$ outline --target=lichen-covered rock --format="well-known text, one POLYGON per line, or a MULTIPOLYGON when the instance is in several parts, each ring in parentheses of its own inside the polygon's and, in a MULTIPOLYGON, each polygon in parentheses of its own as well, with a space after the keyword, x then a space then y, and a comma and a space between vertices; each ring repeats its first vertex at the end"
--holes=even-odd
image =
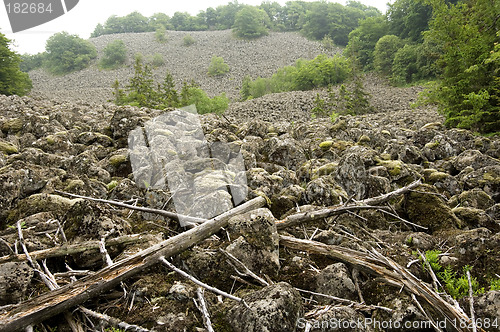
POLYGON ((9 215, 9 220, 14 221, 37 213, 54 211, 63 215, 77 203, 84 201, 81 199, 70 199, 58 195, 48 194, 34 194, 20 201, 16 207, 9 215))
POLYGON ((286 332, 293 331, 296 327, 297 321, 303 314, 303 309, 302 300, 300 294, 287 283, 281 282, 266 287, 242 298, 248 306, 248 308, 245 304, 239 303, 229 311, 227 319, 230 325, 235 332, 286 332))
POLYGON ((479 150, 467 150, 456 156, 453 160, 453 165, 459 173, 467 167, 471 167, 476 170, 487 166, 491 166, 500 165, 499 161, 487 155, 482 154, 479 150))
POLYGON ((278 252, 279 239, 276 227, 276 220, 269 209, 258 209, 253 211, 231 218, 229 222, 228 230, 232 243, 225 249, 230 253, 244 263, 249 269, 258 274, 266 274, 270 276, 275 276, 279 269, 279 250, 278 252))
POLYGON ((454 207, 460 206, 473 208, 485 210, 493 206, 496 202, 487 193, 482 190, 478 188, 473 189, 468 191, 464 191, 457 195, 452 197, 449 202, 449 206, 454 207))
MULTIPOLYGON (((351 278, 349 271, 344 263, 335 263, 324 268, 316 277, 316 285, 315 292, 327 295, 353 300, 357 300, 357 295, 354 283, 351 278)), ((316 300, 320 303, 327 304, 334 302, 332 300, 321 296, 316 296, 316 300)))
POLYGON ((464 222, 464 224, 471 228, 477 228, 484 227, 489 229, 495 232, 500 231, 500 225, 493 220, 488 214, 486 214, 484 210, 468 207, 458 207, 451 210, 458 218, 464 222))
POLYGON ((305 200, 308 204, 312 204, 322 206, 331 206, 339 204, 343 200, 345 200, 348 196, 347 194, 339 184, 334 180, 333 176, 322 176, 318 178, 309 182, 307 185, 305 192, 305 200))
POLYGON ((365 167, 363 157, 357 153, 357 149, 351 148, 346 153, 340 160, 337 168, 336 168, 334 177, 336 182, 343 188, 349 196, 354 196, 355 199, 360 200, 366 197, 367 187, 368 173, 365 167))
POLYGON ((285 167, 292 170, 296 170, 306 159, 304 152, 298 147, 298 142, 291 138, 281 138, 273 137, 268 140, 266 145, 263 150, 263 154, 266 158, 269 161, 285 167))
POLYGON ((500 314, 500 290, 496 290, 494 291, 490 291, 484 294, 479 296, 474 299, 474 308, 476 316, 481 318, 482 327, 488 331, 500 331, 500 325, 498 321, 500 314), (486 326, 487 323, 490 326, 486 326))
POLYGON ((26 297, 26 293, 34 273, 32 268, 29 267, 28 262, 9 262, 0 265, 0 305, 16 304, 21 301, 26 297))
POLYGON ((405 198, 403 202, 404 208, 408 216, 410 221, 424 227, 427 227, 431 233, 438 230, 443 230, 461 227, 462 225, 461 221, 455 216, 450 208, 445 203, 442 198, 436 195, 437 191, 433 186, 423 184, 419 186, 416 191, 410 192, 405 198))
POLYGON ((500 165, 495 166, 487 166, 465 174, 461 179, 464 183, 464 189, 470 189, 479 188, 486 192, 488 195, 498 197, 500 190, 500 165))
POLYGON ((439 134, 434 137, 427 143, 424 146, 423 151, 423 155, 428 159, 426 160, 432 161, 444 159, 448 158, 455 154, 455 150, 453 148, 449 138, 441 134, 439 134))
POLYGON ((0 139, 0 152, 4 154, 5 155, 9 155, 18 153, 19 150, 18 149, 15 145, 9 142, 4 141, 0 139))

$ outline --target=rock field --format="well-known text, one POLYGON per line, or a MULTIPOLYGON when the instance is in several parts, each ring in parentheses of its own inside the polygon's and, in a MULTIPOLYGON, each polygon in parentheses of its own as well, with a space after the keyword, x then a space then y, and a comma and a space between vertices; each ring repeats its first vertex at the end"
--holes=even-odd
MULTIPOLYGON (((109 86, 110 77, 94 80, 101 73, 91 69, 65 77, 73 82, 67 92, 56 89, 64 78, 45 80, 43 72, 33 74, 36 90, 31 97, 0 96, 0 331, 12 331, 7 324, 15 320, 23 304, 34 302, 49 291, 29 262, 14 253, 23 253, 17 228, 19 224, 27 250, 31 253, 70 244, 81 248, 61 254, 45 254, 47 268, 60 286, 70 288, 70 274, 87 281, 108 264, 96 243, 104 238, 108 254, 115 263, 186 231, 174 218, 69 196, 73 194, 175 212, 175 202, 185 188, 170 191, 164 177, 189 180, 197 186, 186 207, 215 214, 231 208, 242 185, 240 174, 248 185, 245 201, 264 200, 266 206, 232 217, 222 230, 167 259, 174 265, 207 284, 243 299, 240 303, 205 290, 204 294, 214 331, 246 332, 337 331, 431 331, 426 315, 443 324, 444 316, 464 318, 470 315, 470 300, 464 296, 455 301, 441 291, 433 292, 432 276, 415 254, 440 249, 438 263, 462 276, 466 265, 482 290, 474 295, 475 318, 486 331, 500 331, 500 290, 491 289, 491 282, 500 278, 500 139, 477 136, 466 130, 444 128, 443 119, 433 108, 410 108, 421 88, 392 88, 383 80, 370 74, 364 82, 375 112, 361 116, 340 116, 333 122, 328 118, 311 119, 310 111, 317 91, 276 94, 232 105, 224 116, 204 115, 197 120, 168 111, 105 104, 106 96, 90 89, 98 80, 103 88, 109 86), (145 140, 131 154, 128 149, 134 129, 134 142, 145 140), (377 329, 373 321, 394 326, 377 329), (244 170, 235 166, 241 155, 244 170), (69 98, 73 88, 83 92, 69 98)), ((96 294, 81 304, 87 308, 152 331, 205 331, 203 317, 196 305, 197 286, 159 262, 131 276, 108 291, 96 294)), ((90 331, 102 331, 108 326, 71 308, 71 313, 90 331)), ((43 326, 61 331, 71 331, 62 314, 46 319, 43 326)), ((150 34, 134 35, 140 48, 154 43, 150 34)), ((270 73, 293 58, 284 59, 261 71, 270 73)), ((183 34, 171 33, 168 45, 179 43, 183 34)), ((449 321, 443 331, 472 331, 471 326, 455 330, 449 321)), ((300 52, 313 56, 320 49, 306 46, 300 52)), ((206 47, 201 34, 191 33, 199 42, 192 47, 206 47)), ((292 46, 295 35, 272 34, 269 38, 289 38, 292 46)), ((109 41, 104 36, 93 41, 101 48, 109 41)), ((221 48, 229 32, 213 32, 221 35, 221 48)), ((238 68, 228 56, 230 68, 238 68)))
POLYGON ((135 54, 141 53, 146 61, 155 54, 160 53, 166 64, 153 70, 155 78, 159 81, 164 79, 167 68, 176 80, 177 89, 181 89, 182 81, 194 80, 211 96, 225 92, 230 99, 238 100, 242 81, 246 74, 253 78, 270 76, 279 68, 294 64, 298 58, 311 59, 322 53, 328 53, 318 42, 310 41, 296 33, 274 33, 254 41, 235 40, 230 30, 206 32, 189 32, 167 31, 168 41, 163 44, 157 42, 153 33, 144 33, 107 35, 89 39, 95 45, 99 53, 98 60, 102 55, 102 50, 110 42, 116 39, 123 40, 128 50, 128 65, 117 70, 107 71, 99 70, 95 64, 84 70, 61 77, 54 77, 43 70, 29 72, 34 85, 32 94, 65 100, 103 103, 112 98, 112 84, 117 78, 124 87, 133 73, 133 61, 135 54), (230 68, 230 72, 220 77, 211 77, 206 75, 212 56, 221 56, 230 68), (189 47, 183 46, 183 38, 189 34, 197 41, 189 47))

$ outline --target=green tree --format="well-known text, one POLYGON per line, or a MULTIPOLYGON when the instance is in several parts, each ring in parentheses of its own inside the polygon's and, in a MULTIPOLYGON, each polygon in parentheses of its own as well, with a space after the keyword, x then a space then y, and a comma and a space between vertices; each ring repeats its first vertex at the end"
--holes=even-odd
POLYGON ((99 63, 99 66, 104 69, 115 69, 121 66, 126 62, 127 58, 127 50, 123 40, 118 39, 109 43, 103 50, 104 55, 103 56, 99 63))
MULTIPOLYGON (((419 79, 417 62, 419 47, 418 45, 414 45, 406 44, 395 53, 393 57, 393 62, 391 68, 392 74, 391 81, 396 85, 403 85, 419 79)), ((388 75, 391 73, 385 73, 388 75)))
POLYGON ((390 28, 390 33, 398 36, 403 39, 408 39, 413 42, 421 42, 423 39, 422 32, 428 30, 430 20, 432 16, 432 7, 422 1, 408 0, 397 0, 393 3, 389 4, 389 8, 387 13, 387 17, 390 28))
POLYGON ((344 53, 350 58, 352 57, 357 59, 362 67, 367 70, 373 69, 374 55, 375 45, 379 39, 388 33, 389 27, 385 18, 381 16, 371 17, 361 21, 358 27, 349 34, 349 42, 344 53))
POLYGON ((46 42, 46 62, 45 62, 47 70, 53 74, 58 75, 65 74, 83 69, 89 66, 92 60, 97 57, 97 52, 95 46, 91 43, 75 35, 71 35, 66 32, 53 34, 46 42))
POLYGON ((465 3, 448 4, 443 0, 428 0, 433 8, 433 18, 430 24, 431 30, 424 36, 442 47, 442 53, 438 62, 441 71, 438 83, 431 93, 432 99, 438 103, 439 110, 446 115, 446 125, 456 127, 470 129, 481 133, 498 132, 500 127, 500 104, 497 97, 499 85, 498 78, 498 61, 492 61, 491 56, 495 54, 495 47, 499 40, 498 31, 499 31, 498 20, 500 16, 500 2, 492 0, 470 0, 465 3))
POLYGON ((237 37, 245 39, 251 39, 258 38, 262 36, 268 35, 268 25, 270 24, 269 17, 265 11, 255 7, 247 6, 242 9, 236 14, 234 26, 233 31, 237 37))
POLYGON ((10 49, 11 40, 7 39, 4 34, 0 33, 0 94, 11 95, 24 95, 30 91, 32 87, 32 83, 27 73, 22 72, 20 69, 21 57, 15 52, 10 49))
POLYGON ((170 21, 170 17, 167 15, 163 13, 154 13, 149 19, 149 25, 151 30, 166 29, 166 30, 173 29, 173 27, 170 21))
POLYGON ((157 28, 155 32, 155 39, 160 43, 166 43, 168 39, 167 35, 166 34, 166 29, 162 26, 158 28, 157 28))
POLYGON ((227 65, 224 61, 222 57, 214 56, 213 56, 211 60, 211 62, 208 68, 208 75, 211 76, 218 76, 226 74, 229 70, 229 65, 227 65))
POLYGON ((166 107, 177 107, 179 104, 179 98, 178 93, 175 87, 174 79, 171 73, 167 70, 165 78, 163 82, 159 87, 159 95, 161 95, 163 105, 166 107))
POLYGON ((189 34, 188 34, 184 36, 183 41, 183 45, 187 47, 192 45, 197 41, 189 34))
POLYGON ((25 54, 21 55, 21 59, 20 68, 23 72, 28 72, 42 67, 44 63, 45 57, 45 52, 41 52, 33 55, 29 54, 25 54))
POLYGON ((395 55, 398 50, 403 46, 403 42, 398 36, 392 35, 385 35, 376 43, 374 53, 374 63, 375 69, 385 75, 391 75, 392 71, 392 67, 395 55))
POLYGON ((129 83, 127 86, 128 95, 123 99, 125 103, 136 106, 153 108, 158 106, 158 101, 157 94, 154 88, 154 83, 153 74, 150 68, 147 64, 143 64, 141 57, 136 57, 134 65, 134 76, 130 78, 129 83))

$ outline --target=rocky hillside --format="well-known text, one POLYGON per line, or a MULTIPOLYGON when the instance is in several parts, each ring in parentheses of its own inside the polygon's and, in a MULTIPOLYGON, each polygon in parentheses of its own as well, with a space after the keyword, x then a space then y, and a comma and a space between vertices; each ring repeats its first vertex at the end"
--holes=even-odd
MULTIPOLYGON (((148 247, 186 231, 173 218, 68 196, 65 192, 174 212, 175 191, 171 192, 163 181, 137 183, 131 164, 132 156, 141 174, 151 174, 155 155, 147 148, 132 155, 128 152, 129 133, 146 124, 155 135, 148 145, 160 147, 165 155, 178 156, 180 142, 185 146, 219 146, 223 154, 207 156, 205 149, 191 150, 186 166, 168 165, 172 177, 188 174, 199 187, 207 186, 196 174, 213 171, 213 166, 222 164, 213 180, 221 185, 204 195, 197 192, 192 205, 200 205, 202 211, 219 209, 209 197, 227 197, 229 185, 225 179, 239 175, 226 161, 241 153, 248 190, 246 202, 262 195, 267 206, 231 218, 224 229, 168 259, 199 280, 244 300, 240 303, 204 291, 214 331, 331 331, 338 330, 321 322, 345 323, 356 331, 376 331, 374 324, 356 322, 376 321, 425 326, 426 314, 443 323, 445 314, 464 319, 469 313, 469 301, 455 281, 464 275, 463 267, 468 265, 477 283, 474 305, 476 319, 486 330, 499 331, 492 324, 500 315, 500 291, 491 289, 492 281, 500 279, 500 139, 480 137, 465 130, 444 128, 441 117, 431 109, 410 110, 408 103, 415 98, 416 88, 393 90, 374 78, 369 86, 377 113, 357 117, 343 116, 332 123, 329 119, 310 120, 310 94, 277 95, 256 99, 229 110, 225 119, 214 115, 200 116, 205 142, 191 120, 180 117, 176 125, 164 120, 162 111, 84 102, 63 102, 40 98, 0 97, 0 257, 0 328, 11 331, 6 324, 24 312, 17 304, 22 301, 29 304, 48 291, 30 263, 13 253, 22 251, 16 225, 21 228, 26 249, 32 253, 69 243, 80 249, 46 256, 48 269, 65 290, 72 274, 91 281, 94 273, 107 265, 95 242, 104 238, 110 258, 117 263, 148 247), (449 304, 453 299, 433 290, 431 275, 414 253, 434 250, 444 253, 434 262, 457 273, 446 285, 459 293, 458 302, 464 313, 449 304), (180 139, 175 130, 184 127, 189 134, 180 139), (243 273, 246 267, 261 279, 243 273), (244 266, 227 255, 235 256, 244 266)), ((124 279, 123 283, 83 303, 84 307, 154 331, 204 331, 203 317, 193 302, 197 286, 160 263, 124 279)), ((83 78, 101 74, 94 69, 71 76, 90 97, 90 83, 83 78)), ((45 319, 45 326, 68 332, 63 315, 45 319)), ((100 330, 101 320, 82 317, 82 312, 70 310, 85 326, 100 330)), ((142 42, 154 44, 151 35, 145 34, 142 42)), ((431 328, 415 328, 411 331, 427 331, 431 328)), ((168 46, 177 43, 172 35, 168 46)))
POLYGON ((89 39, 95 45, 99 53, 99 59, 108 43, 117 39, 123 40, 128 50, 129 65, 119 69, 110 71, 99 70, 95 64, 84 70, 60 77, 54 77, 41 70, 31 71, 30 76, 35 86, 31 95, 65 100, 103 103, 112 98, 111 84, 117 79, 125 86, 133 73, 133 61, 135 54, 141 53, 146 61, 155 54, 161 54, 166 64, 153 70, 157 81, 163 80, 167 69, 173 74, 179 88, 184 80, 189 81, 193 79, 211 96, 225 92, 228 97, 235 100, 239 98, 239 91, 243 78, 247 75, 254 77, 268 77, 281 67, 294 64, 298 58, 311 59, 322 53, 328 53, 319 43, 308 40, 297 33, 272 33, 268 36, 251 41, 247 41, 235 39, 230 30, 222 31, 185 32, 171 31, 167 32, 168 40, 164 45, 156 41, 153 33, 142 33, 107 35, 89 39), (212 56, 221 56, 230 67, 230 72, 222 77, 208 77, 207 72, 212 56), (183 38, 189 34, 197 41, 189 47, 183 45, 183 38))

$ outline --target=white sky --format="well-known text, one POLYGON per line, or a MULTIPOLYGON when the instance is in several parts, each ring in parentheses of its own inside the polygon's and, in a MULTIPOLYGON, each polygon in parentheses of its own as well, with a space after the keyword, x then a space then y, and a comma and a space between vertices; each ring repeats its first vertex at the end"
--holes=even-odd
MULTIPOLYGON (((21 54, 26 53, 34 54, 45 50, 45 42, 51 35, 65 30, 71 34, 76 34, 85 39, 89 38, 98 23, 104 23, 110 15, 124 16, 134 11, 138 11, 148 17, 157 12, 161 12, 171 16, 177 11, 189 13, 193 16, 210 7, 216 8, 221 5, 226 5, 231 0, 192 0, 176 1, 146 0, 80 0, 76 6, 66 14, 42 25, 14 34, 10 26, 5 7, 0 5, 0 31, 13 41, 14 50, 21 54)), ((385 13, 387 0, 360 0, 364 4, 376 7, 385 13)), ((238 0, 240 4, 260 5, 263 0, 238 0)), ((276 0, 279 4, 283 5, 289 0, 276 0)), ((346 3, 340 0, 335 2, 346 3)))

